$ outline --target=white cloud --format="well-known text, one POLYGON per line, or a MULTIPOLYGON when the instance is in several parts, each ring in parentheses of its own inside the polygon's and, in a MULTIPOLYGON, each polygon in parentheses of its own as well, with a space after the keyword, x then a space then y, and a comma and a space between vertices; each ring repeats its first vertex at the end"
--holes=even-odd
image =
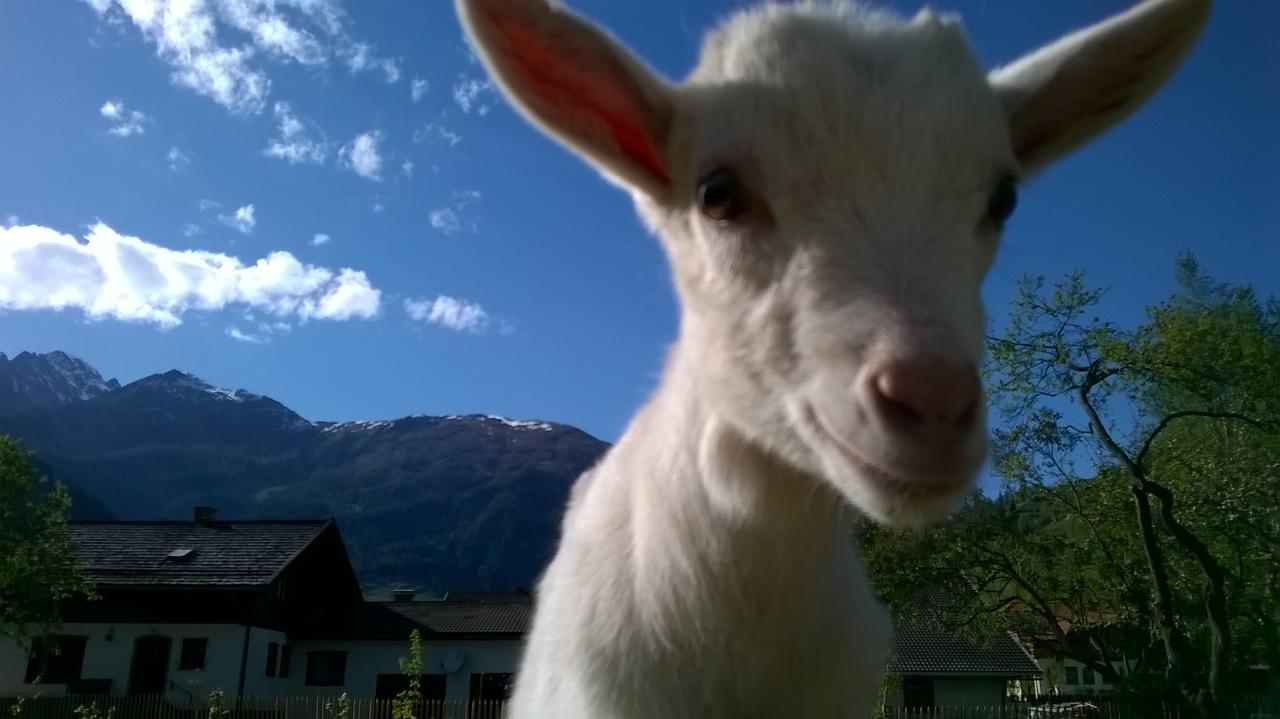
POLYGON ((414 164, 411 160, 407 160, 402 163, 401 168, 402 173, 407 177, 412 177, 414 169, 414 164))
POLYGON ((84 0, 108 23, 131 22, 155 48, 158 57, 170 67, 172 82, 189 88, 238 114, 251 115, 264 109, 272 85, 262 65, 269 59, 313 67, 323 66, 340 57, 354 72, 365 69, 381 70, 392 83, 400 76, 397 61, 375 57, 369 45, 355 41, 345 28, 346 17, 339 0, 84 0))
POLYGON ((429 216, 431 226, 447 235, 460 231, 462 227, 457 211, 448 207, 432 210, 429 216))
POLYGON ((332 239, 330 235, 322 233, 316 233, 313 237, 310 243, 313 246, 321 246, 329 243, 332 239))
POLYGON ((168 161, 169 168, 174 172, 178 172, 185 168, 190 162, 191 158, 183 151, 175 146, 170 148, 166 156, 168 161))
POLYGON ((475 112, 483 117, 491 109, 485 99, 489 97, 496 97, 495 87, 491 79, 469 76, 464 74, 459 76, 458 81, 454 84, 452 93, 455 104, 465 113, 475 112))
POLYGON ((197 236, 203 233, 203 227, 193 223, 189 223, 184 226, 183 235, 189 238, 197 236))
POLYGON ((290 323, 277 320, 259 320, 253 311, 243 313, 243 321, 249 325, 248 329, 243 329, 241 324, 230 324, 225 327, 224 334, 232 339, 249 344, 269 344, 276 336, 287 335, 292 331, 293 327, 290 323))
POLYGON ((207 211, 211 209, 221 208, 221 203, 213 200, 201 198, 198 203, 199 209, 202 211, 207 211))
POLYGON ((372 47, 366 43, 356 42, 348 45, 341 51, 352 74, 368 71, 383 71, 387 84, 398 82, 401 76, 401 71, 397 60, 386 58, 380 58, 374 55, 372 47))
POLYGON ((135 135, 142 135, 145 131, 145 124, 150 123, 151 119, 143 113, 136 110, 129 110, 120 100, 108 100, 100 107, 99 112, 111 125, 107 132, 114 136, 125 138, 135 135))
POLYGON ((216 5, 182 0, 86 0, 106 19, 124 17, 131 21, 156 48, 157 55, 171 67, 173 81, 211 99, 236 113, 253 114, 260 110, 269 91, 269 81, 265 73, 249 64, 257 49, 251 43, 237 47, 227 47, 219 43, 218 26, 221 18, 216 5))
MULTIPOLYGON (((216 4, 222 21, 234 28, 251 36, 254 46, 260 50, 303 65, 323 65, 326 60, 326 50, 322 42, 307 29, 291 23, 276 11, 276 2, 252 0, 225 0, 216 4)), ((297 4, 305 10, 304 3, 297 4)))
POLYGON ((359 134, 349 143, 340 150, 340 157, 343 164, 362 177, 372 180, 379 180, 383 162, 378 146, 381 139, 381 134, 378 130, 359 134))
POLYGON ((462 43, 460 47, 462 53, 469 64, 479 67, 481 64, 478 56, 471 45, 469 38, 464 34, 462 37, 462 43))
POLYGON ((433 299, 404 300, 404 309, 412 320, 439 325, 455 331, 477 334, 484 333, 488 328, 491 320, 490 316, 481 305, 445 295, 440 295, 433 299))
POLYGON ((429 91, 429 80, 416 76, 412 79, 410 88, 412 101, 416 103, 423 99, 429 91))
POLYGON ((284 160, 291 164, 307 163, 312 164, 321 164, 326 158, 329 151, 328 143, 321 133, 321 139, 317 139, 311 135, 311 129, 293 114, 288 103, 278 100, 274 105, 273 112, 277 122, 279 137, 272 139, 262 153, 266 156, 284 160))
POLYGON ((380 307, 380 292, 370 285, 364 272, 343 267, 339 273, 331 290, 320 296, 311 316, 319 319, 344 320, 355 318, 367 318, 376 315, 380 307))
POLYGON ((255 333, 242 331, 236 326, 228 325, 225 330, 225 334, 232 339, 246 343, 257 344, 264 344, 269 342, 270 338, 264 333, 255 333))
POLYGON ((481 192, 472 190, 454 192, 448 205, 431 211, 429 219, 433 228, 447 235, 463 231, 475 233, 478 223, 470 209, 481 198, 481 192))
POLYGON ((288 252, 276 251, 247 266, 238 258, 219 253, 171 249, 120 234, 100 221, 91 228, 83 241, 43 226, 29 225, 0 229, 0 310, 79 310, 92 320, 111 319, 149 323, 164 327, 180 325, 187 313, 216 311, 236 307, 266 313, 278 322, 290 321, 368 319, 379 313, 381 294, 362 272, 348 268, 336 270, 304 264, 288 252))
POLYGON ((123 103, 109 100, 100 107, 99 112, 103 117, 113 121, 122 119, 125 113, 123 103))
POLYGON ((429 143, 444 142, 451 146, 457 145, 462 139, 460 135, 437 123, 428 123, 414 131, 413 142, 424 143, 429 143))
POLYGON ((255 208, 253 204, 249 204, 238 208, 231 215, 219 215, 218 219, 229 227, 238 231, 243 234, 251 234, 256 226, 255 208))

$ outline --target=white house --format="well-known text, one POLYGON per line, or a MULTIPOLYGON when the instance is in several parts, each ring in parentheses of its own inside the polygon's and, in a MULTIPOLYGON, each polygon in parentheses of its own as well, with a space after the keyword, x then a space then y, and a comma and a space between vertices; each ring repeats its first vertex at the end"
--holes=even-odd
MULTIPOLYGON (((1114 690, 1114 684, 1092 666, 1073 657, 1078 656, 1085 657, 1098 664, 1103 664, 1104 660, 1098 650, 1089 642, 1087 633, 1071 630, 1070 625, 1065 625, 1066 639, 1070 646, 1071 652, 1064 651, 1063 645, 1056 637, 1044 635, 1032 636, 1028 640, 1032 653, 1044 671, 1043 675, 1034 681, 1025 684, 1023 691, 1029 697, 1056 696, 1070 696, 1075 697, 1108 694, 1114 690)), ((1124 676, 1132 670, 1133 663, 1122 658, 1111 658, 1110 665, 1118 675, 1124 676)))
POLYGON ((908 622, 895 627, 888 671, 899 678, 885 703, 891 707, 915 711, 967 707, 998 708, 1006 703, 1010 687, 1023 680, 1037 680, 1041 670, 1031 655, 1012 634, 1002 633, 975 638, 964 637, 929 624, 908 622))
POLYGON ((415 627, 421 632, 424 664, 423 691, 432 700, 504 699, 532 611, 526 595, 455 595, 442 601, 365 601, 335 523, 331 520, 218 521, 212 508, 197 508, 192 522, 111 521, 71 523, 73 539, 101 599, 65 605, 56 654, 43 642, 27 652, 11 641, 0 642, 0 694, 31 693, 39 676, 41 694, 163 694, 179 705, 219 687, 229 696, 291 696, 347 693, 353 697, 392 696, 406 685, 398 660, 408 654, 408 636, 415 627))
MULTIPOLYGON (((220 521, 211 508, 197 508, 191 521, 72 522, 70 532, 101 598, 63 606, 58 655, 40 645, 27 652, 14 643, 0 641, 0 695, 33 693, 37 676, 41 694, 162 695, 181 707, 219 688, 229 697, 331 697, 344 692, 353 698, 391 698, 408 685, 399 660, 409 655, 409 633, 416 628, 422 635, 424 698, 454 702, 505 700, 534 608, 529 595, 516 593, 451 593, 443 600, 414 600, 410 593, 399 593, 394 602, 365 601, 336 524, 331 520, 220 521)), ((963 705, 997 706, 1004 703, 1010 681, 1038 679, 1041 670, 1020 643, 1004 633, 984 642, 969 641, 923 623, 897 626, 888 670, 902 679, 889 705, 917 709, 963 705)))

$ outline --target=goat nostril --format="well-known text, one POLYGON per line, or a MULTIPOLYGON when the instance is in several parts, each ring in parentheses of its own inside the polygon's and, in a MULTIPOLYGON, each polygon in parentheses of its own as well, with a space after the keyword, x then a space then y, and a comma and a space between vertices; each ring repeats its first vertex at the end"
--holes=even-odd
POLYGON ((979 387, 976 376, 969 366, 944 359, 932 358, 925 360, 893 360, 872 374, 870 386, 872 412, 893 431, 919 435, 926 434, 938 438, 960 436, 975 424, 978 411, 979 387))
POLYGON ((925 417, 918 411, 909 405, 882 396, 880 410, 892 423, 904 425, 922 425, 926 423, 925 417))
POLYGON ((910 402, 910 394, 902 384, 902 378, 891 372, 883 372, 876 376, 872 386, 876 411, 892 425, 908 427, 926 424, 926 415, 910 402))
POLYGON ((978 403, 976 398, 955 419, 955 423, 956 427, 962 430, 968 430, 975 422, 977 413, 978 403))

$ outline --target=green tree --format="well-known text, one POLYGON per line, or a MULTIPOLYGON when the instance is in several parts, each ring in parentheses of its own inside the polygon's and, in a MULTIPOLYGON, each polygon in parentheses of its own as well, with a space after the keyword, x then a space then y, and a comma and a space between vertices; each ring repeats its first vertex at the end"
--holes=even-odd
POLYGON ((93 596, 92 585, 83 577, 67 526, 67 515, 71 501, 66 490, 61 484, 51 484, 37 475, 30 455, 9 437, 0 436, 0 635, 5 635, 25 646, 33 636, 44 635, 57 625, 60 605, 69 599, 93 596))
MULTIPOLYGON (((1117 479, 1126 488, 1131 516, 1129 528, 1144 561, 1151 621, 1162 646, 1168 687, 1187 697, 1203 692, 1209 708, 1229 697, 1240 603, 1230 596, 1248 593, 1213 527, 1233 515, 1230 496, 1266 539, 1275 516, 1274 471, 1245 479, 1242 474, 1262 468, 1276 443, 1275 411, 1280 405, 1275 361, 1280 360, 1280 339, 1275 302, 1259 303, 1248 288, 1213 285, 1189 257, 1179 261, 1176 292, 1168 301, 1149 310, 1147 322, 1129 331, 1095 316, 1103 292, 1088 288, 1078 271, 1049 289, 1041 278, 1024 280, 1003 334, 991 341, 990 387, 1006 428, 996 433, 995 464, 1000 475, 1021 487, 1036 486, 1060 499, 1087 482, 1103 504, 1078 508, 1102 560, 1126 567, 1123 534, 1101 525, 1099 518, 1114 519, 1117 479), (1179 437, 1225 435, 1248 447, 1246 462, 1179 437), (1242 482, 1224 482, 1223 461, 1242 482), (1210 477, 1204 470, 1212 464, 1219 470, 1210 477)), ((1236 553, 1254 559, 1256 546, 1236 553)))
POLYGON ((1132 647, 1110 645, 1107 634, 1093 633, 1093 646, 1068 641, 1067 628, 1086 629, 1099 623, 1100 607, 1121 606, 1127 600, 1125 583, 1113 580, 1110 565, 1098 561, 1089 542, 1081 541, 1082 530, 1079 515, 1032 489, 1010 488, 994 500, 976 493, 949 521, 927 532, 893 530, 867 524, 859 528, 864 557, 875 586, 898 620, 925 621, 977 640, 1014 627, 1026 634, 1050 637, 1061 652, 1090 667, 1111 684, 1122 679, 1112 660, 1132 647), (916 598, 927 587, 931 603, 922 605, 916 598), (939 598, 947 599, 944 607, 935 605, 939 598))
POLYGON ((82 704, 76 707, 73 711, 74 716, 78 719, 114 719, 115 713, 115 707, 110 707, 104 712, 96 700, 86 705, 82 704))
POLYGON ((346 692, 344 692, 332 700, 325 702, 323 706, 323 711, 325 719, 351 719, 352 715, 351 702, 346 692))
POLYGON ((214 688, 209 692, 207 700, 207 715, 208 719, 223 719, 231 715, 231 711, 224 706, 226 702, 225 693, 221 688, 214 688))
POLYGON ((1188 256, 1178 262, 1175 291, 1129 330, 1099 317, 1103 292, 1088 287, 1079 272, 1050 287, 1041 277, 1024 279, 1000 334, 991 339, 987 384, 993 409, 992 468, 1004 484, 998 498, 976 495, 948 522, 927 533, 893 531, 864 524, 858 528, 871 578, 898 616, 911 616, 913 595, 922 585, 941 589, 957 603, 945 616, 956 631, 984 631, 1011 626, 1050 639, 1065 654, 1129 689, 1151 688, 1173 698, 1198 698, 1212 714, 1215 704, 1236 696, 1237 667, 1277 663, 1280 640, 1280 454, 1280 303, 1259 300, 1251 288, 1213 283, 1188 256), (1068 641, 1067 628, 1088 639, 1088 644, 1068 641))
POLYGON ((423 699, 421 691, 421 677, 424 665, 422 656, 421 637, 420 631, 416 628, 411 631, 409 638, 410 653, 408 657, 400 657, 399 664, 402 672, 406 675, 408 685, 406 689, 398 693, 393 700, 392 709, 392 719, 418 719, 417 711, 421 706, 423 699))

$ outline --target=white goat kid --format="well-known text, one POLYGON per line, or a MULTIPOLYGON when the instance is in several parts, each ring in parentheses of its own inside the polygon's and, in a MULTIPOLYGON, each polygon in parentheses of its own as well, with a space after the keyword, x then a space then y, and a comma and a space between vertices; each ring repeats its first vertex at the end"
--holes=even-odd
POLYGON ((739 14, 707 37, 698 67, 681 86, 660 79, 604 32, 547 0, 456 0, 464 25, 497 84, 526 117, 632 193, 642 218, 664 240, 681 304, 680 330, 659 388, 606 458, 576 483, 557 553, 539 586, 537 613, 518 676, 511 717, 565 719, 859 716, 872 706, 887 645, 889 621, 872 594, 851 541, 843 509, 850 503, 878 521, 902 524, 936 520, 967 495, 986 452, 986 421, 976 369, 983 354, 984 321, 979 289, 1016 198, 1016 183, 1127 116, 1163 83, 1191 47, 1207 15, 1209 0, 1154 0, 1060 41, 988 76, 979 68, 956 21, 925 12, 902 22, 840 4, 773 6, 739 14))

